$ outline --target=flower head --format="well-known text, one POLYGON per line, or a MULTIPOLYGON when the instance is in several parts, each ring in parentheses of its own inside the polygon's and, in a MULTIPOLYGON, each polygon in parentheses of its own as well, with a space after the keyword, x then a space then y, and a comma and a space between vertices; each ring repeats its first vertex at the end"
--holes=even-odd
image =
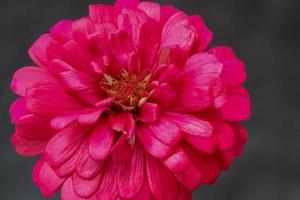
POLYGON ((238 124, 250 117, 250 104, 248 92, 241 85, 246 79, 244 63, 238 59, 229 47, 208 48, 212 38, 212 34, 205 25, 200 16, 189 16, 173 7, 135 0, 118 0, 114 6, 94 4, 89 6, 89 15, 76 21, 62 20, 52 27, 49 33, 42 35, 29 50, 29 55, 36 65, 21 68, 14 75, 11 86, 13 91, 20 96, 11 106, 10 111, 16 131, 11 140, 17 152, 24 156, 41 156, 33 171, 33 179, 45 196, 51 196, 61 189, 62 200, 107 199, 158 200, 191 199, 191 192, 202 184, 213 184, 222 170, 227 170, 231 164, 234 156, 240 155, 247 138, 246 130, 238 124))

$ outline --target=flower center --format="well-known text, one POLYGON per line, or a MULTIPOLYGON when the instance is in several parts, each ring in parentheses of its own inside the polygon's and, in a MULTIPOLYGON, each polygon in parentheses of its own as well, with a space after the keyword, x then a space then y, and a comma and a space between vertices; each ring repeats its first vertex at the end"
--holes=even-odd
POLYGON ((129 74, 124 68, 119 75, 114 78, 108 74, 104 74, 102 81, 100 83, 100 87, 105 91, 108 96, 113 97, 113 103, 114 109, 117 109, 125 111, 132 111, 142 106, 146 101, 149 95, 147 88, 149 84, 151 76, 151 71, 146 70, 139 75, 133 74, 129 74))

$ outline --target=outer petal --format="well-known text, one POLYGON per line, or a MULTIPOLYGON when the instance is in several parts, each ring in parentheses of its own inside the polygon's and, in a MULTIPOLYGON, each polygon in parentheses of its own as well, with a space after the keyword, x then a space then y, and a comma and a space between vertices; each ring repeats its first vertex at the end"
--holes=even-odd
POLYGON ((47 145, 46 149, 45 150, 45 160, 52 166, 58 166, 62 164, 73 155, 83 142, 87 129, 86 127, 82 127, 75 123, 73 123, 58 133, 53 137, 51 139, 47 145))
POLYGON ((186 15, 182 12, 178 12, 171 16, 164 26, 162 34, 162 47, 166 47, 176 45, 180 46, 181 48, 188 49, 192 49, 195 43, 196 39, 196 33, 195 29, 191 25, 187 15, 186 15))
POLYGON ((12 119, 13 124, 14 123, 20 118, 23 116, 30 114, 31 113, 27 110, 26 106, 26 102, 25 98, 19 98, 13 102, 10 107, 9 112, 12 119))
POLYGON ((103 121, 99 123, 92 133, 90 138, 89 141, 89 152, 91 157, 96 160, 102 160, 106 159, 110 152, 114 141, 115 134, 111 128, 110 128, 108 123, 103 121))
POLYGON ((122 30, 121 30, 114 33, 112 33, 109 37, 110 45, 112 52, 117 59, 120 64, 124 67, 127 67, 129 55, 135 51, 135 49, 132 41, 131 38, 129 38, 126 32, 122 30))
POLYGON ((112 162, 108 162, 106 165, 106 169, 105 170, 103 179, 99 189, 96 194, 97 198, 103 200, 108 200, 117 199, 118 195, 118 185, 117 187, 118 179, 118 174, 119 168, 118 164, 116 164, 112 162))
POLYGON ((58 177, 48 164, 42 159, 40 160, 39 160, 34 169, 32 174, 34 183, 39 186, 44 196, 49 197, 56 193, 57 191, 64 181, 64 179, 58 177))
POLYGON ((98 23, 108 23, 106 22, 114 23, 116 19, 116 16, 113 7, 108 5, 94 4, 93 4, 89 6, 89 12, 91 20, 92 20, 98 23))
POLYGON ((51 34, 44 34, 38 39, 37 39, 29 50, 29 54, 31 58, 38 66, 42 66, 45 67, 49 64, 51 60, 58 58, 62 58, 64 57, 63 54, 62 49, 59 43, 53 39, 50 35, 51 34))
POLYGON ((136 8, 140 1, 138 0, 116 0, 116 2, 114 6, 117 11, 120 11, 125 8, 136 8))
POLYGON ((177 195, 178 189, 177 181, 173 178, 172 174, 162 165, 155 159, 148 155, 146 159, 147 163, 147 173, 149 185, 152 192, 156 200, 172 200, 177 199, 177 195))
POLYGON ((50 117, 62 114, 73 111, 74 110, 79 110, 83 108, 82 104, 76 99, 70 95, 65 92, 62 88, 56 85, 48 84, 46 85, 40 85, 39 87, 28 89, 26 93, 26 98, 27 102, 26 106, 32 113, 43 116, 48 116, 50 117))
POLYGON ((104 170, 104 166, 102 161, 93 160, 90 156, 89 151, 88 153, 88 148, 86 145, 83 150, 79 156, 79 158, 76 163, 76 170, 77 174, 81 176, 82 178, 89 179, 93 178, 101 171, 99 170, 104 170))
POLYGON ((79 196, 84 198, 88 198, 92 196, 95 193, 99 186, 101 182, 103 175, 104 174, 100 172, 98 175, 91 179, 84 179, 80 177, 77 173, 74 173, 72 177, 73 179, 73 185, 75 193, 79 196))
POLYGON ((67 177, 72 173, 74 172, 76 167, 76 163, 79 159, 81 157, 79 157, 86 147, 85 145, 81 145, 81 146, 66 162, 61 165, 57 167, 54 167, 53 169, 58 176, 61 177, 67 177))
POLYGON ((62 200, 97 200, 97 198, 96 197, 92 197, 88 199, 84 198, 81 197, 76 194, 74 190, 72 177, 71 177, 67 179, 64 184, 62 188, 61 197, 62 200))
POLYGON ((55 132, 50 126, 49 122, 47 118, 44 118, 30 114, 24 116, 20 118, 15 122, 16 126, 16 134, 21 137, 25 139, 32 140, 36 140, 43 139, 48 140, 51 136, 55 134, 55 132))
POLYGON ((77 71, 78 70, 74 70, 70 71, 66 71, 59 73, 60 82, 61 80, 64 86, 64 87, 71 91, 77 91, 91 89, 97 87, 96 80, 91 76, 83 72, 77 71))
POLYGON ((143 69, 149 68, 153 68, 152 67, 157 56, 157 53, 159 49, 161 36, 161 31, 159 25, 155 20, 150 19, 140 25, 138 29, 137 36, 137 44, 136 44, 140 58, 140 64, 143 69))
POLYGON ((194 16, 190 17, 191 24, 193 24, 197 31, 198 35, 198 51, 202 51, 206 49, 209 45, 211 42, 213 37, 213 33, 207 28, 201 16, 194 16))
POLYGON ((160 5, 158 3, 150 2, 143 2, 138 5, 138 9, 139 9, 143 11, 150 17, 154 19, 159 22, 160 20, 161 14, 160 5))
POLYGON ((26 90, 35 86, 39 84, 57 84, 57 81, 46 70, 42 68, 38 67, 23 67, 15 72, 13 79, 11 83, 11 89, 17 94, 21 96, 25 96, 26 90))
POLYGON ((189 114, 173 113, 170 112, 166 114, 169 118, 169 119, 174 121, 178 126, 181 130, 190 135, 204 138, 208 138, 212 136, 213 132, 213 127, 211 123, 204 119, 198 116, 190 115, 189 114))
POLYGON ((235 134, 235 140, 236 142, 233 149, 233 152, 235 156, 239 156, 241 155, 248 137, 246 129, 240 125, 236 124, 232 126, 235 134))
POLYGON ((120 166, 118 176, 118 189, 119 193, 122 198, 129 199, 137 197, 140 192, 143 188, 146 176, 145 167, 145 160, 143 148, 137 143, 135 143, 135 147, 131 159, 124 163, 120 164, 120 166))
POLYGON ((58 41, 62 43, 65 43, 72 38, 72 25, 73 21, 69 20, 61 20, 51 28, 50 33, 53 38, 58 41))
POLYGON ((17 153, 23 156, 31 157, 36 156, 44 152, 44 150, 47 144, 48 140, 43 139, 37 140, 27 139, 20 137, 16 134, 15 134, 11 137, 11 141, 15 148, 17 153))
POLYGON ((205 154, 198 151, 189 147, 185 147, 185 150, 188 154, 190 158, 197 167, 202 173, 203 175, 203 183, 210 185, 214 183, 219 175, 221 171, 221 167, 216 158, 210 155, 205 154))
POLYGON ((185 171, 189 167, 191 163, 189 158, 185 152, 182 148, 177 148, 175 152, 168 158, 164 161, 165 166, 174 173, 179 173, 185 171))
POLYGON ((243 121, 249 119, 251 114, 251 103, 248 97, 243 96, 239 95, 230 95, 232 96, 228 96, 227 101, 220 110, 220 113, 223 119, 227 121, 243 121))
POLYGON ((186 139, 190 145, 191 145, 195 148, 202 152, 204 152, 210 154, 214 153, 218 145, 218 139, 216 135, 213 135, 213 136, 209 138, 205 138, 193 136, 186 136, 186 139))
POLYGON ((152 155, 153 156, 160 159, 164 159, 170 155, 172 153, 173 149, 171 146, 165 144, 159 140, 153 135, 152 131, 149 127, 145 126, 143 127, 141 127, 137 128, 137 134, 146 151, 152 155))
POLYGON ((161 117, 160 120, 155 123, 148 125, 148 126, 150 129, 150 133, 152 134, 158 139, 165 144, 172 146, 176 146, 178 143, 182 138, 183 133, 182 132, 179 128, 173 121, 166 117, 161 117))

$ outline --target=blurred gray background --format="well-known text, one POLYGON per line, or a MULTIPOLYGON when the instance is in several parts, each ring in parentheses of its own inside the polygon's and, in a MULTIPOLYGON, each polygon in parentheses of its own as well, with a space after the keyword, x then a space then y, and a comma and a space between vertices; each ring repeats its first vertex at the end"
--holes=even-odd
MULTIPOLYGON (((230 45, 246 63, 249 78, 246 84, 251 93, 253 105, 253 118, 245 124, 249 132, 249 140, 243 157, 235 160, 234 164, 230 171, 223 173, 214 186, 200 188, 194 194, 194 200, 300 200, 300 111, 299 107, 300 97, 300 1, 296 0, 162 0, 157 2, 165 4, 172 4, 190 14, 198 14, 202 15, 208 26, 215 34, 213 45, 230 45)), ((88 3, 112 3, 112 1, 68 0, 0 0, 0 87, 1 101, 0 150, 0 200, 42 200, 39 190, 31 181, 31 171, 36 159, 30 159, 19 157, 15 152, 10 143, 9 139, 14 130, 8 115, 8 107, 15 97, 10 91, 9 86, 13 72, 20 67, 32 63, 27 55, 27 50, 38 36, 46 31, 61 18, 75 19, 87 14, 88 3)), ((58 196, 50 199, 59 200, 58 196)))

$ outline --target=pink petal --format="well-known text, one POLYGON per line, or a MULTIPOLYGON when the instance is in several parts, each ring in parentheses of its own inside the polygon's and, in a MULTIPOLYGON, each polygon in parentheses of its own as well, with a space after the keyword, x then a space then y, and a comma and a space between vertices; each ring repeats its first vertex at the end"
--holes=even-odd
POLYGON ((74 154, 74 155, 69 158, 66 162, 61 165, 57 167, 54 167, 53 169, 58 176, 61 177, 66 177, 68 176, 75 171, 77 159, 78 160, 81 157, 79 157, 86 146, 83 144, 74 154))
POLYGON ((241 84, 245 81, 247 77, 245 69, 245 65, 243 61, 235 59, 231 59, 233 60, 227 60, 223 62, 224 65, 223 78, 225 82, 225 83, 228 87, 232 87, 237 86, 241 84))
POLYGON ((113 157, 113 161, 120 162, 126 161, 130 159, 131 159, 133 152, 133 145, 130 143, 133 143, 134 140, 132 139, 128 139, 128 137, 124 134, 120 136, 120 137, 111 149, 111 154, 113 157))
POLYGON ((27 104, 26 107, 33 113, 38 115, 47 116, 54 116, 81 109, 82 108, 82 104, 76 99, 70 95, 66 93, 63 89, 58 86, 49 84, 47 85, 42 85, 36 88, 32 88, 27 90, 26 95, 27 104))
POLYGON ((52 118, 51 122, 51 126, 52 128, 60 130, 64 128, 73 122, 77 119, 79 114, 77 113, 68 113, 70 114, 60 115, 56 117, 52 118))
POLYGON ((183 200, 192 200, 192 192, 188 191, 183 188, 181 188, 178 192, 178 197, 177 195, 178 199, 183 200))
POLYGON ((185 49, 189 49, 193 48, 194 45, 196 40, 196 33, 194 29, 190 24, 188 16, 181 12, 178 12, 171 16, 168 20, 163 28, 162 35, 162 47, 166 47, 176 45, 180 46, 180 47, 185 49))
POLYGON ((220 46, 212 48, 209 52, 213 54, 217 57, 217 59, 223 62, 223 61, 228 60, 235 59, 236 57, 235 53, 234 52, 230 47, 223 46, 220 46))
POLYGON ((154 20, 148 20, 145 22, 141 23, 141 24, 138 29, 137 34, 137 42, 136 44, 140 58, 140 64, 142 68, 152 68, 153 64, 156 59, 158 50, 159 50, 161 36, 159 24, 154 20))
POLYGON ((69 71, 71 71, 75 69, 70 65, 63 61, 58 59, 54 59, 53 62, 52 60, 48 67, 48 71, 52 74, 57 77, 60 77, 60 73, 62 72, 69 71))
POLYGON ((153 156, 160 159, 164 159, 170 155, 172 153, 173 149, 172 147, 163 143, 155 137, 152 131, 149 127, 143 126, 145 127, 141 127, 137 128, 137 134, 146 151, 152 155, 153 156))
POLYGON ((189 52, 185 49, 180 48, 178 45, 176 45, 174 46, 166 47, 161 49, 159 53, 159 62, 157 62, 161 65, 162 64, 170 65, 172 64, 180 68, 182 68, 185 64, 188 58, 189 54, 189 52))
POLYGON ((175 100, 176 96, 176 93, 174 89, 168 84, 167 83, 163 83, 155 89, 154 93, 150 96, 149 101, 154 102, 159 105, 160 105, 160 108, 164 109, 168 108, 172 105, 175 100))
POLYGON ((84 198, 89 198, 95 193, 99 186, 101 182, 103 174, 101 173, 98 174, 98 175, 91 179, 84 179, 79 176, 78 175, 77 173, 73 173, 72 179, 73 185, 74 190, 77 195, 84 198))
POLYGON ((44 34, 38 39, 37 39, 29 50, 29 54, 31 58, 38 66, 42 66, 45 67, 49 64, 51 60, 58 58, 63 58, 63 54, 62 49, 59 43, 53 39, 50 35, 51 34, 44 34))
POLYGON ((98 122, 98 121, 100 117, 103 113, 105 110, 105 108, 101 108, 97 109, 91 108, 93 109, 88 109, 81 111, 83 112, 79 114, 78 118, 78 122, 82 125, 92 125, 98 122))
POLYGON ((220 152, 217 158, 218 159, 222 169, 224 169, 226 172, 232 164, 234 156, 232 151, 226 151, 224 152, 220 152))
POLYGON ((63 184, 64 180, 64 179, 58 177, 49 165, 41 159, 37 162, 37 163, 33 171, 33 175, 32 173, 33 179, 35 184, 39 186, 42 192, 45 197, 49 197, 56 193, 60 186, 63 184))
POLYGON ((235 142, 236 140, 233 150, 233 152, 235 156, 239 156, 241 155, 245 145, 248 138, 247 132, 245 128, 240 125, 236 124, 233 127, 235 135, 235 142))
POLYGON ((160 75, 157 80, 161 83, 167 82, 171 84, 172 85, 180 85, 178 84, 182 83, 183 76, 181 75, 182 73, 180 69, 174 65, 170 65, 165 68, 160 75))
POLYGON ((89 179, 93 178, 97 175, 99 174, 100 170, 104 170, 103 162, 94 160, 91 158, 87 146, 85 146, 83 150, 79 156, 79 159, 77 159, 76 167, 76 171, 82 178, 89 179))
POLYGON ((65 56, 66 61, 74 67, 75 67, 80 70, 87 72, 93 72, 93 71, 91 64, 92 60, 93 62, 93 57, 87 48, 84 47, 77 42, 76 42, 72 40, 63 45, 63 49, 65 56))
POLYGON ((150 19, 149 18, 144 12, 137 9, 134 10, 130 9, 123 9, 121 14, 119 15, 118 20, 118 27, 119 27, 125 30, 132 39, 136 47, 138 46, 138 35, 141 24, 142 24, 150 19))
MULTIPOLYGON (((202 69, 205 65, 214 63, 218 63, 218 60, 215 55, 212 55, 208 53, 198 53, 189 58, 188 61, 184 67, 185 71, 197 71, 201 72, 199 70, 203 71, 206 69, 202 69)), ((207 71, 214 72, 210 70, 213 70, 219 73, 223 70, 218 68, 214 67, 215 68, 208 68, 207 71)))
POLYGON ((179 173, 185 171, 189 167, 191 163, 189 158, 188 157, 186 153, 183 149, 179 147, 171 156, 164 161, 165 166, 171 171, 174 173, 179 173))
POLYGON ((213 38, 213 34, 206 26, 201 16, 194 16, 190 17, 191 24, 193 24, 197 31, 198 35, 199 44, 198 45, 198 51, 202 51, 206 49, 209 45, 211 42, 213 38))
MULTIPOLYGON (((68 178, 64 183, 63 188, 62 186, 61 199, 64 200, 89 200, 85 198, 83 198, 81 197, 76 194, 74 190, 72 177, 68 178)), ((98 199, 94 196, 90 198, 88 199, 90 200, 96 200, 98 199)))
POLYGON ((72 31, 74 40, 80 43, 80 44, 87 45, 88 41, 88 35, 89 35, 95 32, 95 23, 92 22, 90 18, 84 17, 80 19, 73 22, 72 31))
POLYGON ((71 91, 76 91, 85 90, 97 87, 97 83, 95 79, 91 76, 83 72, 77 71, 78 70, 73 70, 71 71, 65 71, 60 73, 59 77, 63 84, 65 88, 66 88, 71 91))
POLYGON ((106 200, 117 199, 118 195, 118 176, 119 166, 116 164, 112 162, 108 162, 106 165, 106 170, 105 170, 103 179, 100 187, 96 194, 97 198, 102 200, 106 200))
POLYGON ((163 25, 168 21, 171 16, 178 12, 179 12, 176 8, 170 5, 163 5, 161 8, 161 24, 163 25))
POLYGON ((88 143, 89 151, 91 158, 97 160, 102 160, 106 159, 109 154, 114 141, 115 134, 107 122, 101 121, 93 131, 90 138, 88 143))
POLYGON ((133 52, 135 51, 135 49, 131 40, 125 31, 121 30, 111 34, 109 37, 110 45, 112 52, 117 59, 120 64, 124 67, 126 67, 128 62, 129 55, 133 52))
POLYGON ((161 13, 160 9, 160 5, 158 3, 148 2, 142 2, 138 5, 138 9, 139 9, 143 11, 150 17, 154 19, 159 22, 160 20, 161 13))
POLYGON ((109 116, 109 123, 112 129, 118 132, 122 132, 124 134, 129 138, 131 138, 135 128, 135 122, 132 114, 131 113, 123 112, 118 114, 114 113, 109 116))
POLYGON ((53 134, 54 136, 55 132, 50 126, 48 119, 39 117, 32 114, 30 114, 24 116, 20 118, 15 122, 16 128, 16 134, 21 137, 25 139, 32 140, 39 140, 41 139, 48 140, 53 134))
POLYGON ((138 197, 135 198, 135 200, 154 200, 154 198, 150 189, 150 187, 148 181, 146 180, 144 184, 143 188, 138 197))
POLYGON ((109 22, 114 23, 116 19, 116 15, 115 14, 114 9, 112 6, 97 4, 91 4, 89 7, 89 12, 91 20, 92 20, 99 23, 105 23, 109 22))
POLYGON ((228 96, 227 98, 227 101, 220 110, 220 113, 223 119, 227 121, 243 121, 249 119, 251 114, 251 103, 249 98, 244 96, 236 95, 232 96, 228 96))
POLYGON ((10 115, 12 119, 13 124, 14 123, 20 118, 26 115, 30 114, 31 113, 27 110, 26 106, 26 102, 25 98, 19 98, 13 102, 10 107, 9 110, 10 115))
POLYGON ((116 0, 114 7, 117 11, 120 11, 125 8, 136 8, 140 1, 138 0, 116 0))
POLYGON ((138 120, 142 122, 149 123, 151 123, 157 121, 159 117, 159 106, 157 104, 151 103, 145 103, 141 108, 139 114, 138 120))
POLYGON ((191 145, 195 148, 202 152, 209 153, 207 154, 211 154, 216 150, 218 143, 218 139, 216 135, 211 136, 213 137, 207 138, 206 138, 194 136, 188 135, 190 136, 186 136, 186 139, 190 145, 191 145))
POLYGON ((118 189, 119 193, 122 198, 129 199, 137 197, 137 196, 143 188, 143 185, 145 181, 146 176, 145 171, 145 159, 143 150, 141 146, 137 143, 135 143, 135 149, 134 147, 132 158, 126 162, 120 164, 118 176, 118 189))
POLYGON ((206 154, 200 152, 196 150, 189 148, 184 149, 186 150, 191 159, 194 163, 199 169, 202 173, 203 177, 203 183, 210 185, 214 183, 219 175, 220 175, 221 170, 220 165, 216 159, 216 158, 206 154))
POLYGON ((184 87, 184 89, 180 94, 178 97, 175 108, 173 109, 174 111, 183 112, 199 112, 206 109, 211 105, 212 101, 211 91, 209 87, 207 86, 201 86, 193 85, 195 86, 184 87))
POLYGON ((192 191, 199 187, 201 184, 203 180, 203 175, 201 171, 193 164, 191 164, 186 170, 179 173, 176 173, 175 176, 179 181, 187 190, 192 191))
POLYGON ((183 134, 182 133, 178 126, 170 119, 169 119, 165 117, 161 117, 160 120, 155 123, 151 124, 148 125, 150 133, 153 135, 162 142, 167 145, 172 146, 176 146, 181 139, 183 134))
POLYGON ((146 159, 147 163, 147 172, 149 185, 152 192, 156 200, 172 200, 177 199, 177 194, 178 188, 176 180, 175 180, 170 172, 162 165, 155 159, 149 156, 148 155, 146 159))
POLYGON ((218 137, 219 142, 219 146, 222 151, 226 151, 231 150, 235 142, 235 136, 233 130, 229 124, 225 123, 218 123, 217 126, 216 130, 218 137))
POLYGON ((38 84, 57 84, 57 82, 45 69, 38 67, 23 67, 15 72, 13 79, 11 83, 11 89, 17 94, 24 97, 27 89, 37 85, 38 84))
MULTIPOLYGON (((221 77, 223 70, 223 65, 222 63, 214 62, 215 58, 211 58, 210 56, 206 56, 206 54, 204 54, 200 53, 195 55, 188 59, 184 69, 189 79, 187 81, 192 85, 206 86, 210 86, 213 90, 213 92, 215 92, 215 90, 220 90, 220 88, 214 88, 219 86, 218 85, 214 85, 216 81, 216 80, 221 79, 221 77), (209 64, 208 61, 213 61, 209 64)), ((214 96, 218 96, 215 93, 214 94, 214 96)))
POLYGON ((16 150, 17 153, 23 156, 29 157, 33 157, 43 153, 48 141, 48 138, 47 140, 43 139, 38 140, 26 139, 21 137, 16 134, 14 134, 11 138, 11 142, 16 150))
POLYGON ((72 38, 72 32, 71 34, 72 29, 72 25, 73 21, 69 20, 61 20, 51 28, 50 33, 53 38, 58 41, 62 43, 65 43, 72 38))
POLYGON ((74 123, 69 125, 69 126, 62 130, 53 137, 51 139, 47 145, 46 149, 45 150, 45 160, 52 166, 58 166, 62 164, 73 155, 80 146, 86 136, 85 136, 87 129, 86 127, 82 127, 79 125, 75 123, 74 123))
POLYGON ((169 112, 167 115, 169 119, 174 121, 178 126, 181 130, 190 135, 193 136, 204 138, 209 138, 212 136, 213 132, 213 127, 211 123, 204 119, 198 116, 188 114, 174 113, 169 112))

